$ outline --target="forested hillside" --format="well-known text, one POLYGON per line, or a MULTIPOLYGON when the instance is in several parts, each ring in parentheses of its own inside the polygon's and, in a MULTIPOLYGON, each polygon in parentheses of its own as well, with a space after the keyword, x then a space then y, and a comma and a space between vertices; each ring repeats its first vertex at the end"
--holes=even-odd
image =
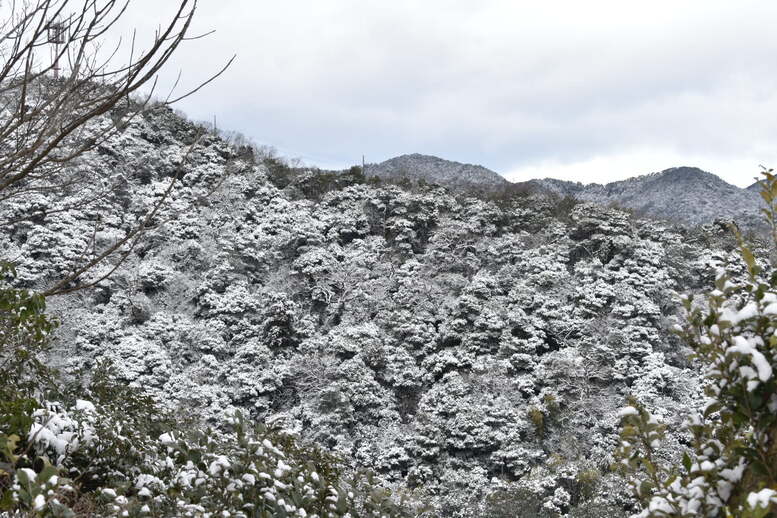
POLYGON ((745 189, 730 184, 713 174, 694 167, 676 167, 662 171, 602 185, 577 183, 552 179, 532 180, 525 183, 534 188, 606 205, 612 203, 634 210, 638 215, 689 225, 705 224, 715 219, 735 220, 741 228, 756 228, 763 225, 761 210, 765 207, 759 193, 761 187, 758 182, 745 189))
MULTIPOLYGON (((437 516, 517 516, 626 516, 636 507, 611 467, 618 442, 619 410, 631 394, 671 425, 702 404, 698 367, 687 358, 690 351, 669 329, 680 321, 679 294, 709 289, 719 268, 745 273, 734 240, 723 221, 689 228, 636 218, 622 210, 541 194, 471 196, 432 185, 402 187, 366 179, 358 167, 342 173, 303 172, 247 147, 235 147, 213 135, 197 138, 201 128, 158 106, 72 166, 106 182, 84 189, 18 198, 0 206, 0 218, 10 222, 0 233, 0 251, 16 261, 16 286, 34 288, 49 286, 95 249, 117 238, 163 194, 182 159, 184 175, 137 245, 125 244, 126 261, 96 287, 49 300, 49 308, 62 319, 47 360, 69 376, 109 363, 117 380, 142 390, 170 412, 222 427, 238 409, 250 420, 274 426, 340 457, 348 467, 373 470, 379 484, 437 516), (99 194, 105 185, 113 186, 85 211, 77 201, 99 194)), ((89 274, 94 280, 113 268, 110 261, 89 274)), ((675 430, 670 440, 679 445, 687 439, 675 430)), ((92 131, 112 121, 107 117, 95 121, 92 131)))
POLYGON ((393 158, 380 163, 367 165, 365 173, 369 176, 375 176, 383 180, 396 181, 409 181, 429 183, 440 185, 460 193, 494 193, 508 186, 509 182, 497 173, 481 166, 470 164, 464 164, 447 160, 432 156, 415 153, 393 158))

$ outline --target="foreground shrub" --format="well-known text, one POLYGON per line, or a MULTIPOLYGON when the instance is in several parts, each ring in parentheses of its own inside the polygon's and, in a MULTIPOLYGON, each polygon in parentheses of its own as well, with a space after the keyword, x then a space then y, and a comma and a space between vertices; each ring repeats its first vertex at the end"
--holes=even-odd
MULTIPOLYGON (((293 438, 259 425, 250 425, 238 414, 228 425, 228 432, 202 428, 174 429, 155 437, 144 433, 150 426, 118 415, 115 411, 80 400, 68 410, 42 409, 35 413, 35 422, 28 437, 32 456, 43 460, 43 465, 59 467, 59 473, 68 475, 69 492, 92 493, 99 505, 99 516, 204 516, 215 515, 272 517, 299 516, 339 517, 344 516, 397 516, 400 510, 389 498, 389 494, 372 487, 363 493, 355 492, 353 482, 344 480, 342 467, 335 458, 316 449, 298 445, 293 438)), ((50 469, 39 474, 24 469, 11 491, 13 504, 38 511, 43 514, 61 515, 63 501, 54 490, 32 505, 24 498, 25 484, 49 483, 54 472, 50 469)), ((75 501, 78 495, 73 494, 67 502, 75 501)))
MULTIPOLYGON (((294 438, 261 425, 250 424, 238 413, 221 431, 193 425, 186 426, 150 405, 140 414, 135 407, 146 398, 127 389, 121 398, 105 404, 79 400, 69 406, 46 402, 31 413, 32 423, 26 436, 6 439, 4 454, 7 481, 3 489, 2 508, 32 511, 41 516, 73 516, 72 508, 86 497, 92 499, 98 516, 225 516, 283 517, 398 516, 403 514, 387 491, 379 489, 366 474, 347 479, 342 464, 334 457, 315 448, 299 445, 294 438)), ((95 387, 90 387, 89 393, 96 395, 95 387)))

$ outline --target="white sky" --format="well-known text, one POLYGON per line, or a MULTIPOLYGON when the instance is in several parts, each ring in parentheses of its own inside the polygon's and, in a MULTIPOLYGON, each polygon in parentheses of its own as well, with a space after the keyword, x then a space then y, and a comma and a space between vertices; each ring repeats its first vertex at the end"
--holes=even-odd
MULTIPOLYGON (((177 106, 194 119, 211 120, 215 114, 220 127, 239 131, 260 143, 273 145, 286 155, 320 167, 344 167, 360 162, 363 153, 371 163, 414 151, 486 166, 516 181, 548 176, 576 181, 601 183, 681 165, 698 166, 742 187, 751 184, 760 164, 777 167, 777 1, 578 1, 316 0, 200 0, 194 32, 215 28, 216 33, 203 40, 192 41, 178 51, 161 83, 169 85, 180 68, 184 83, 192 84, 216 70, 234 52, 239 56, 233 66, 213 84, 177 106)), ((174 0, 134 0, 125 22, 143 32, 172 10, 174 0)))

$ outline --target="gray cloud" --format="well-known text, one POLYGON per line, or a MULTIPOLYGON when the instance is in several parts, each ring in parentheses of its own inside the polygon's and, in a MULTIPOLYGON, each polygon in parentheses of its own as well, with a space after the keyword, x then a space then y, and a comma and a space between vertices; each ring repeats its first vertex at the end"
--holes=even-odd
MULTIPOLYGON (((163 82, 169 84, 179 68, 184 69, 184 84, 194 84, 236 51, 238 62, 217 82, 179 106, 198 120, 218 117, 219 125, 240 131, 261 142, 278 146, 284 152, 320 166, 345 166, 359 161, 363 152, 373 162, 408 152, 421 152, 484 165, 517 179, 532 175, 549 175, 584 181, 607 181, 676 165, 700 165, 741 186, 749 183, 759 163, 777 164, 777 87, 777 40, 771 35, 777 16, 777 4, 753 1, 598 2, 548 1, 539 9, 536 2, 497 1, 463 2, 428 0, 424 2, 348 0, 265 2, 243 0, 201 1, 195 30, 217 29, 214 35, 181 48, 163 82)), ((155 0, 135 0, 126 23, 146 32, 164 12, 155 0)))

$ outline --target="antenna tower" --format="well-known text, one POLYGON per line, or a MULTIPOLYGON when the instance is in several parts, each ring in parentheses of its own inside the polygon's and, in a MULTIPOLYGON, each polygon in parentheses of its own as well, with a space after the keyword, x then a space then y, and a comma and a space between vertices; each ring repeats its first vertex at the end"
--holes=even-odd
POLYGON ((49 23, 48 30, 48 42, 53 45, 52 69, 54 74, 54 78, 58 78, 60 69, 59 62, 60 45, 65 44, 65 39, 66 27, 64 23, 60 21, 54 21, 49 23))

